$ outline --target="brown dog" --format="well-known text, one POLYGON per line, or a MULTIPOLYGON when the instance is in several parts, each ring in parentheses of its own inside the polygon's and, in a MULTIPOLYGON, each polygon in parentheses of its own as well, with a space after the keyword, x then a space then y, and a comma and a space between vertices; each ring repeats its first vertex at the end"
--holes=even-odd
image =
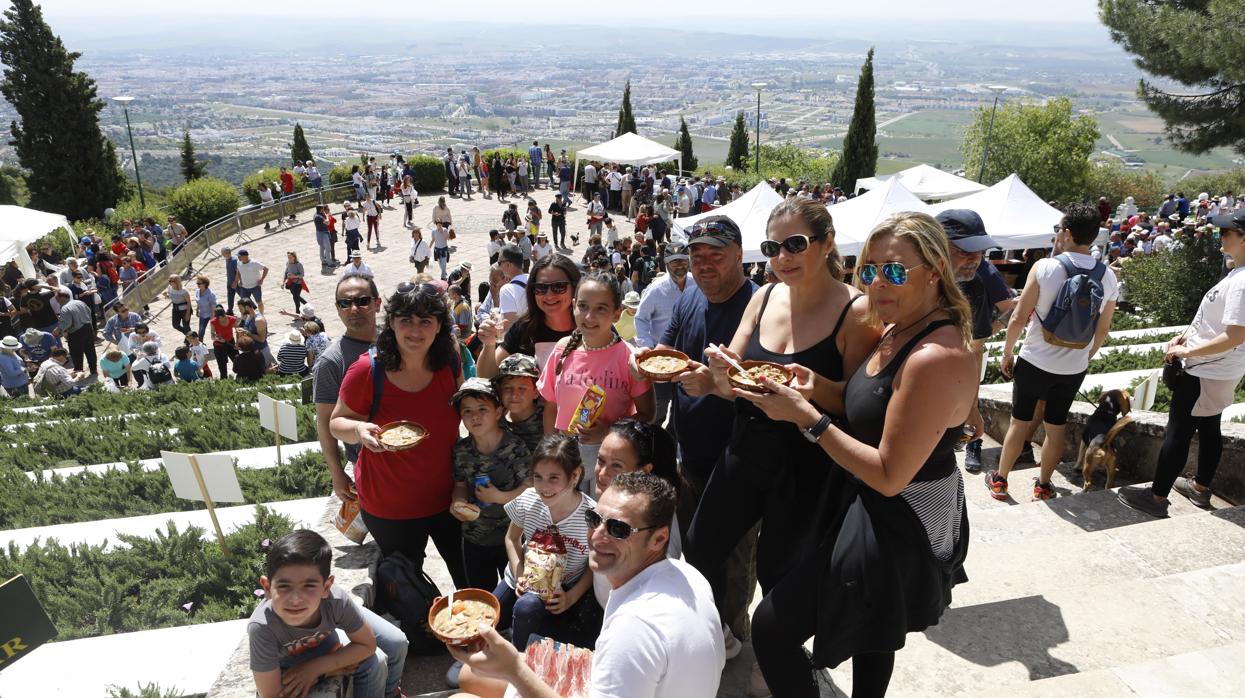
POLYGON ((1083 476, 1083 492, 1091 487, 1093 473, 1101 467, 1106 471, 1106 489, 1111 489, 1116 471, 1116 455, 1114 441, 1122 429, 1133 421, 1128 414, 1131 410, 1130 396, 1127 390, 1116 389, 1104 392, 1100 398, 1097 409, 1089 419, 1081 435, 1081 445, 1076 466, 1083 476))

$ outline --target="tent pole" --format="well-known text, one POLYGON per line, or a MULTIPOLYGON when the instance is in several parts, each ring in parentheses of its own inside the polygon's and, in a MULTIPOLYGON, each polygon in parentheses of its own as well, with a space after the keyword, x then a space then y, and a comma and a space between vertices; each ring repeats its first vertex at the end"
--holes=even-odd
MULTIPOLYGON (((578 152, 576 155, 573 173, 573 185, 568 193, 568 197, 573 200, 575 197, 578 190, 578 178, 579 170, 578 166, 579 162, 578 152)), ((564 201, 564 205, 568 207, 570 206, 570 201, 564 201)))

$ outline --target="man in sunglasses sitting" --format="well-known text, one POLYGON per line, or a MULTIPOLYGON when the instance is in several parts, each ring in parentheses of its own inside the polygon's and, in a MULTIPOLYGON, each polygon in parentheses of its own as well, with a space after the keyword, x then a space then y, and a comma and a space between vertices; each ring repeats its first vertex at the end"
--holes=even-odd
MULTIPOLYGON (((676 505, 674 489, 663 478, 641 471, 617 475, 594 509, 586 512, 590 529, 589 564, 594 573, 607 577, 612 588, 592 661, 589 695, 599 698, 654 698, 659 697, 708 698, 716 695, 726 656, 709 582, 691 565, 665 557, 676 505)), ((453 656, 468 665, 475 675, 505 680, 527 698, 552 698, 559 696, 526 665, 523 655, 492 628, 484 629, 485 648, 472 654, 451 647, 453 656)))

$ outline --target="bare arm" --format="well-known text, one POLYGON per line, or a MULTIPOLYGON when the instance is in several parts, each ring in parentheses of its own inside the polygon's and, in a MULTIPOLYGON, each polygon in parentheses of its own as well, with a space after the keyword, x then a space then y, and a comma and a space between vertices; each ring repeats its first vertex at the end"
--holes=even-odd
POLYGON ((337 439, 333 435, 330 424, 335 406, 324 403, 316 403, 316 420, 317 438, 332 478, 334 492, 344 501, 356 501, 357 497, 353 482, 344 469, 337 439))
POLYGON ((1109 333, 1114 313, 1117 305, 1116 301, 1107 301, 1102 309, 1089 355, 1092 359, 1101 347, 1109 333))
POLYGON ((1010 377, 1012 369, 1014 346, 1027 322, 1030 315, 1035 309, 1039 294, 1039 288, 1036 279, 1036 266, 1031 269, 1021 293, 1015 310, 1009 320, 1005 340, 1003 357, 1001 361, 1001 369, 1004 374, 1010 377))
POLYGON ((543 416, 544 435, 549 435, 556 432, 557 410, 557 404, 548 400, 542 399, 544 405, 543 416))
POLYGON ((341 442, 349 444, 360 444, 369 450, 376 452, 386 451, 378 440, 379 426, 366 421, 366 417, 350 409, 339 397, 338 401, 333 410, 330 423, 331 434, 341 442))

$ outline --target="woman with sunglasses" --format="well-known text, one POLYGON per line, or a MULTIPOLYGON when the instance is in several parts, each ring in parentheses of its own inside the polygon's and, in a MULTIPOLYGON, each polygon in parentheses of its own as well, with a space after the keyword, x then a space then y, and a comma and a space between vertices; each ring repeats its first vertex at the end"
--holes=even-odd
POLYGON ((968 537, 963 484, 953 451, 976 400, 977 366, 971 347, 971 310, 957 285, 943 228, 927 214, 902 213, 874 228, 862 250, 857 283, 868 293, 871 316, 887 326, 881 343, 839 389, 846 419, 841 428, 815 402, 805 368, 792 388, 762 380, 770 394, 735 393, 775 420, 798 428, 847 474, 838 489, 827 492, 826 508, 811 522, 818 535, 816 546, 761 600, 753 619, 754 646, 763 675, 774 694, 799 698, 819 696, 813 669, 853 659, 853 697, 884 696, 898 651, 909 632, 919 632, 937 622, 951 600, 951 587, 962 580, 968 537), (809 637, 816 637, 811 662, 802 645, 809 637))
POLYGON ((374 351, 364 353, 345 373, 330 423, 331 434, 343 443, 362 445, 355 467, 355 486, 362 515, 384 556, 401 552, 412 560, 422 560, 429 536, 433 540, 458 588, 467 585, 461 555, 461 525, 449 512, 452 490, 451 453, 458 436, 460 417, 449 401, 464 379, 445 296, 432 284, 403 284, 385 303, 385 320, 374 351), (379 441, 380 425, 402 420, 415 421, 426 429, 429 436, 415 447, 392 452, 379 441))
POLYGON ((502 319, 495 317, 480 324, 477 334, 483 345, 476 368, 480 377, 491 378, 497 375, 498 366, 508 355, 521 354, 535 357, 538 366, 542 366, 559 340, 570 335, 575 328, 572 306, 573 295, 582 273, 572 260, 562 254, 554 253, 536 262, 533 266, 525 289, 527 309, 507 330, 502 319))

